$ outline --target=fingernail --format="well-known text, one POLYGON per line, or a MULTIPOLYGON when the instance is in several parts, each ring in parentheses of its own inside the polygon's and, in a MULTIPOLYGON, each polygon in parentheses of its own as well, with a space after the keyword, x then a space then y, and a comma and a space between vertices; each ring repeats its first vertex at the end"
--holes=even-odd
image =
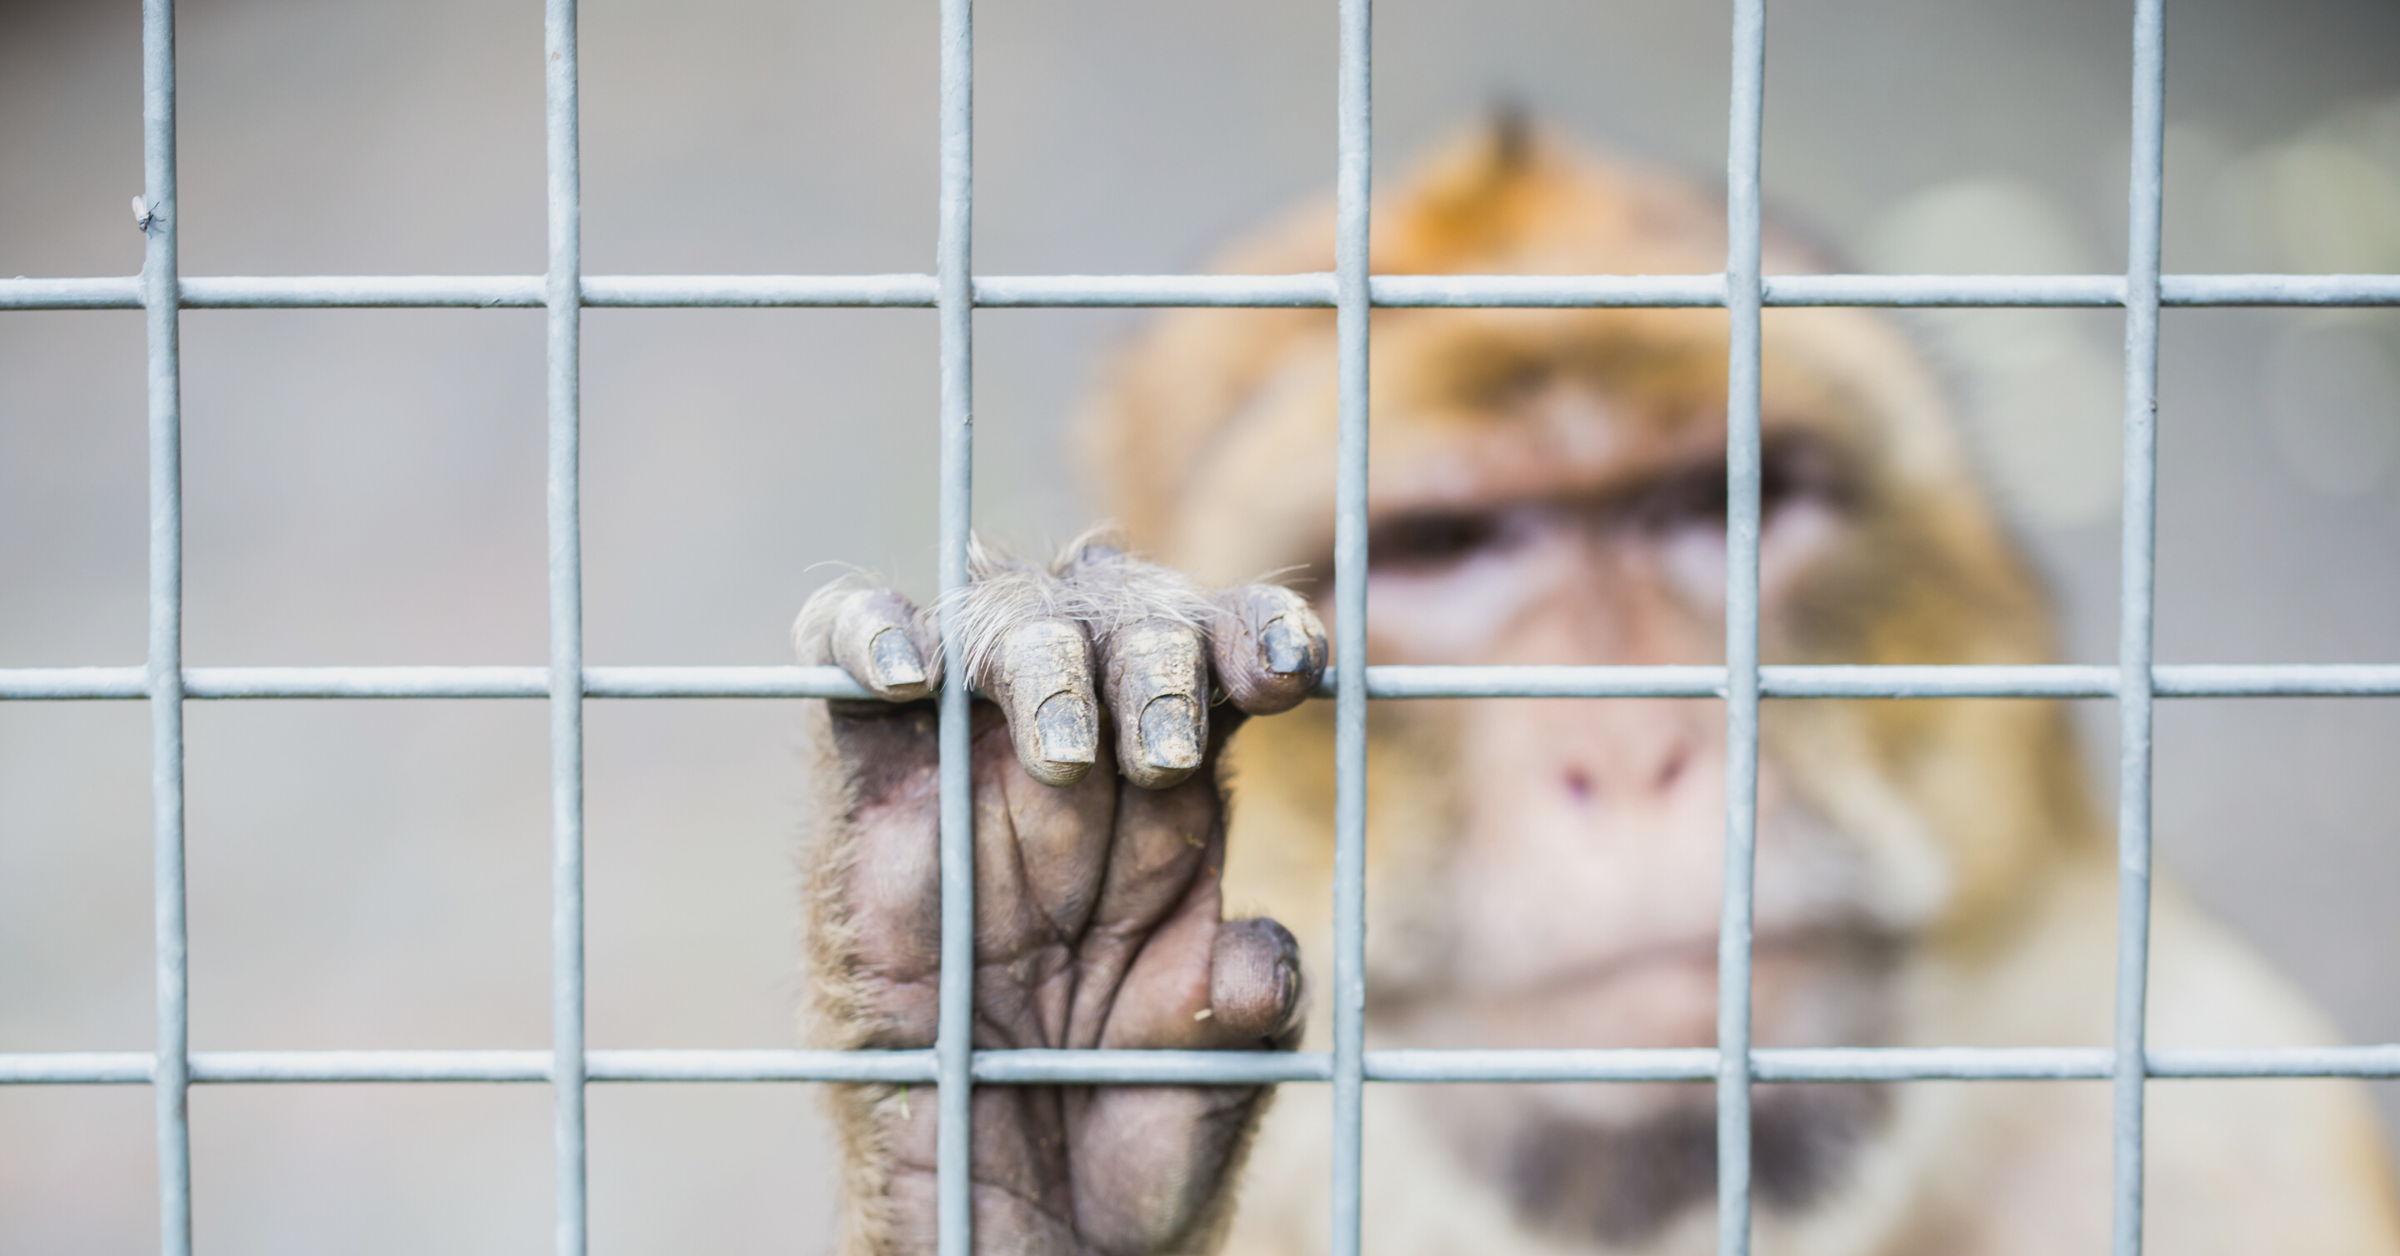
POLYGON ((877 686, 886 689, 922 683, 926 678, 923 659, 906 632, 896 627, 882 629, 872 640, 869 651, 871 665, 875 672, 877 686))
POLYGON ((1092 764, 1096 757, 1097 735, 1096 719, 1090 703, 1072 692, 1058 692, 1046 698, 1037 710, 1035 722, 1040 759, 1053 764, 1092 764))
POLYGON ((1278 675, 1293 675, 1307 670, 1311 659, 1308 638, 1286 618, 1279 617, 1269 622, 1261 631, 1259 639, 1262 657, 1269 672, 1278 675))
POLYGON ((1165 770, 1182 770, 1197 767, 1202 751, 1196 709, 1190 697, 1180 694, 1167 694, 1153 698, 1145 705, 1140 718, 1140 728, 1145 753, 1150 767, 1165 770))

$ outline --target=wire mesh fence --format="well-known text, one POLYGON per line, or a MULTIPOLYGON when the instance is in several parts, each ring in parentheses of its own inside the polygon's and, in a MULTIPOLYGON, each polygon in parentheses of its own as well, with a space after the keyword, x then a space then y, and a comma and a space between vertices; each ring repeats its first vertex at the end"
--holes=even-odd
POLYGON ((0 700, 145 700, 152 727, 156 1046, 150 1053, 0 1053, 0 1084, 147 1084, 155 1090, 163 1253, 191 1250, 189 1086, 214 1083, 477 1082, 548 1084, 555 1093, 557 1251, 587 1251, 585 1087, 592 1082, 877 1081, 938 1087, 940 1248, 952 1256, 971 1251, 967 1099, 974 1084, 1329 1084, 1334 1092, 1332 1249, 1359 1251, 1364 1083, 1682 1081, 1716 1085, 1720 1251, 1749 1250, 1750 1086, 1775 1081, 2110 1080, 2115 1092, 2114 1252, 2141 1250, 2144 1087, 2149 1078, 2400 1077, 2400 1046, 2152 1051, 2147 1044, 2152 703, 2159 697, 2400 696, 2400 665, 2153 665, 2158 315, 2163 306, 2400 306, 2400 275, 2161 275, 2163 0, 2135 2, 2126 273, 2119 275, 1761 275, 1759 181, 1766 37, 1764 0, 1734 0, 1725 271, 1687 276, 1370 276, 1371 2, 1339 0, 1337 266, 1331 275, 975 275, 972 268, 973 32, 970 0, 941 0, 939 265, 933 274, 604 276, 582 274, 576 3, 548 0, 546 14, 548 270, 540 276, 191 277, 179 274, 173 3, 143 4, 145 265, 138 277, 0 279, 0 310, 144 309, 148 341, 150 566, 148 659, 142 666, 0 669, 0 700), (864 697, 837 669, 804 667, 587 667, 583 658, 579 471, 581 310, 587 307, 802 307, 933 307, 940 318, 940 577, 944 592, 964 584, 972 507, 972 312, 979 307, 1326 307, 1336 312, 1340 421, 1335 560, 1336 661, 1320 693, 1336 705, 1336 887, 1331 1050, 1269 1055, 1178 1051, 976 1051, 971 1049, 972 861, 965 674, 954 654, 941 704, 943 974, 938 1042, 930 1051, 592 1050, 584 1044, 583 705, 586 699, 864 697), (183 667, 179 312, 185 308, 542 307, 547 313, 549 667, 183 667), (1760 318, 1768 306, 2119 307, 2125 316, 2120 634, 2117 666, 1765 666, 1759 660, 1760 318), (1726 663, 1723 667, 1365 667, 1368 314, 1375 307, 1724 307, 1730 323, 1726 663), (192 1052, 186 964, 183 703, 216 699, 543 699, 551 714, 552 1046, 549 1050, 192 1052), (2113 1048, 1753 1048, 1749 1017, 1759 710, 1765 698, 2111 698, 2118 708, 2120 886, 2116 1030, 2113 1048), (1727 709, 1726 857, 1719 931, 1718 1047, 1705 1049, 1365 1050, 1366 702, 1420 697, 1721 698, 1727 709))

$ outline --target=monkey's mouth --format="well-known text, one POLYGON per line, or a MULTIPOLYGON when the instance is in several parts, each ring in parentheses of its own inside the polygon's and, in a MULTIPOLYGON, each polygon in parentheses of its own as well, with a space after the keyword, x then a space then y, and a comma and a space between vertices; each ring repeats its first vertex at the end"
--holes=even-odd
MULTIPOLYGON (((1406 1037, 1426 1045, 1656 1047, 1707 1047, 1715 1044, 1718 991, 1718 940, 1709 937, 1641 945, 1596 960, 1552 970, 1516 984, 1488 983, 1461 1005, 1433 999, 1400 1012, 1406 1037)), ((1751 971, 1759 1042, 1777 1045, 1858 1045, 1873 1025, 1891 947, 1861 927, 1826 924, 1772 929, 1754 935, 1751 971)))
MULTIPOLYGON (((1425 1101, 1443 1105, 1466 1159, 1502 1188, 1534 1227, 1572 1242, 1638 1246, 1708 1199, 1716 1182, 1714 1096, 1706 1086, 1670 1083, 1590 1083, 1532 1087, 1444 1087, 1425 1101)), ((1428 999, 1393 1027, 1416 1046, 1709 1048, 1715 1044, 1719 964, 1715 937, 1689 937, 1630 946, 1587 962, 1560 965, 1500 990, 1483 989, 1462 1000, 1428 999)), ((1774 1046, 1875 1045, 1887 1027, 1896 946, 1863 924, 1812 922, 1764 928, 1753 937, 1752 964, 1755 1039, 1774 1046)), ((1799 1210, 1840 1180, 1855 1148, 1880 1122, 1885 1099, 1875 1087, 1841 1084, 1762 1086, 1753 1103, 1754 1179, 1762 1202, 1781 1210, 1799 1210)))
MULTIPOLYGON (((1541 999, 1568 997, 1642 979, 1648 974, 1668 971, 1695 973, 1713 979, 1718 965, 1720 940, 1714 936, 1639 945, 1546 975, 1513 991, 1522 998, 1541 999)), ((1755 932, 1750 950, 1754 966, 1826 958, 1849 947, 1855 930, 1835 925, 1808 925, 1755 932)))

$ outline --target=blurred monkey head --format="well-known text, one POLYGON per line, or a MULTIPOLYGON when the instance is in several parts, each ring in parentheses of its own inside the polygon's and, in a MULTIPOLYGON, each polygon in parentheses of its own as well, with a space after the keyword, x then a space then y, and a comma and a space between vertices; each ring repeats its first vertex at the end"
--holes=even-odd
MULTIPOLYGON (((1385 310, 1371 316, 1369 660, 1381 664, 1709 664, 1723 661, 1727 317, 1721 309, 1385 310)), ((1705 700, 1475 700, 1377 703, 1371 714, 1369 976, 1371 1030, 1382 1043, 1439 1046, 1704 1046, 1713 1043, 1725 786, 1724 708, 1705 700)), ((2061 710, 2023 701, 1770 701, 1764 717, 1758 833, 1755 1019, 1761 1045, 1863 1045, 1906 1039, 1913 1008, 2009 939, 2040 906, 2046 870, 2097 849, 2092 811, 2061 710)), ((2037 663, 2053 658, 2050 608, 1970 466, 1938 386, 1906 340, 1872 313, 1773 309, 1764 314, 1761 580, 1765 660, 1804 663, 2037 663)), ((1335 325, 1328 310, 1194 310, 1163 317, 1125 355, 1085 429, 1105 504, 1148 556, 1221 584, 1297 567, 1329 623, 1336 458, 1335 325)), ((1707 274, 1724 268, 1726 227, 1719 200, 1672 176, 1586 154, 1512 121, 1443 150, 1375 204, 1372 265, 1379 274, 1707 274)), ((1530 1214, 1569 1230, 1638 1239, 1714 1178, 1705 1087, 1443 1088, 1462 1150, 1503 1177, 1530 1214), (1613 1159, 1674 1179, 1612 1187, 1593 1176, 1613 1159)), ((1236 788, 1227 895, 1290 923, 1325 963, 1331 862, 1332 711, 1323 703, 1245 728, 1230 757, 1236 788)), ((1871 1091, 1773 1092, 1759 1098, 1759 1186, 1767 1201, 1797 1202, 1830 1179, 1848 1137, 1874 1124, 1871 1091)), ((1331 212, 1318 205, 1223 258, 1231 273, 1331 270, 1331 212)), ((1804 248, 1769 234, 1767 273, 1818 269, 1804 248)))

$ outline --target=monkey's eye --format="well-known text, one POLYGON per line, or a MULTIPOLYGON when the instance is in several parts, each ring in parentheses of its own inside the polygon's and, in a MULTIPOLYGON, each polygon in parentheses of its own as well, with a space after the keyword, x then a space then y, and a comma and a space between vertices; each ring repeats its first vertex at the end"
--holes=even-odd
POLYGON ((1632 515, 1641 527, 1652 532, 1665 533, 1696 526, 1722 527, 1726 511, 1727 497, 1724 473, 1720 467, 1697 467, 1655 484, 1635 505, 1632 515))
POLYGON ((1802 436, 1770 438, 1762 451, 1761 478, 1762 513, 1771 518, 1778 509, 1803 501, 1813 501, 1830 506, 1842 506, 1848 498, 1845 473, 1835 450, 1821 442, 1802 436))
MULTIPOLYGON (((1771 522, 1784 508, 1807 500, 1838 507, 1844 500, 1843 477, 1834 452, 1807 438, 1771 438, 1762 450, 1760 484, 1761 516, 1771 522)), ((1693 526, 1723 527, 1727 506, 1727 487, 1722 464, 1693 466, 1654 485, 1633 504, 1632 516, 1642 527, 1655 532, 1669 532, 1693 526)))
POLYGON ((1370 534, 1370 565, 1377 568, 1428 569, 1452 565, 1498 540, 1502 531, 1498 521, 1489 515, 1472 513, 1426 512, 1400 515, 1377 524, 1370 534))

